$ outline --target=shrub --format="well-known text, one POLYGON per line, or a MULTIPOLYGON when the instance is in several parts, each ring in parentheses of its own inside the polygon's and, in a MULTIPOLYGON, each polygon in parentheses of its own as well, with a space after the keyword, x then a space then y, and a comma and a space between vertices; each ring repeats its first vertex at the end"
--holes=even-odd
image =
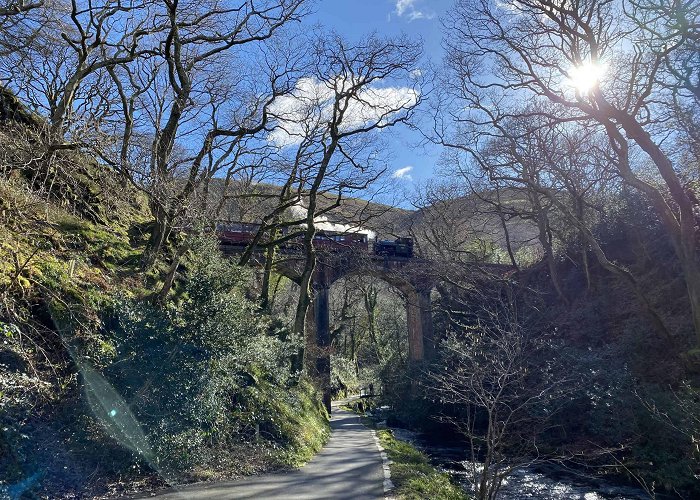
POLYGON ((246 298, 244 284, 250 279, 247 272, 220 257, 208 240, 196 240, 193 255, 187 262, 187 279, 181 282, 174 302, 162 309, 147 302, 124 298, 118 301, 111 322, 117 356, 103 371, 120 396, 130 402, 131 410, 153 448, 154 460, 160 470, 177 475, 199 469, 230 467, 232 460, 242 467, 245 457, 236 455, 231 451, 245 445, 251 454, 281 448, 277 461, 281 464, 297 463, 302 459, 308 459, 322 445, 327 435, 327 422, 308 387, 295 385, 289 357, 298 349, 273 327, 269 317, 260 313, 257 304, 246 298))

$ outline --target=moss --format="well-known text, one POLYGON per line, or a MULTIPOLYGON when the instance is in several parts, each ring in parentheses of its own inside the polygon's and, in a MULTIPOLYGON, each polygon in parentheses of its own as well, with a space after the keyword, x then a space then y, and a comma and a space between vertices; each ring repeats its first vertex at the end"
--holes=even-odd
POLYGON ((391 461, 390 467, 392 480, 396 488, 395 494, 399 499, 461 500, 470 498, 462 489, 451 483, 448 475, 438 471, 431 465, 427 456, 408 443, 397 439, 387 430, 378 430, 377 434, 391 461))
POLYGON ((72 237, 73 244, 90 257, 92 261, 110 271, 115 271, 122 267, 129 267, 138 264, 141 252, 140 248, 134 248, 129 240, 128 231, 122 227, 101 226, 91 222, 70 217, 65 217, 58 221, 58 226, 64 235, 72 237))
POLYGON ((280 465, 287 467, 301 467, 312 458, 326 443, 330 435, 329 418, 311 384, 304 382, 288 390, 270 382, 255 383, 257 411, 267 408, 267 415, 257 414, 253 419, 260 425, 261 433, 270 439, 271 444, 277 443, 282 445, 277 454, 280 465))
POLYGON ((290 440, 290 445, 282 456, 283 462, 288 465, 298 467, 309 461, 323 447, 330 437, 329 419, 325 409, 319 402, 320 398, 316 397, 314 390, 309 383, 303 382, 295 390, 296 404, 287 404, 284 413, 284 420, 288 422, 288 436, 290 440))
POLYGON ((33 315, 30 304, 43 304, 51 319, 61 324, 61 333, 71 345, 97 362, 110 360, 115 354, 115 348, 112 341, 102 328, 100 315, 110 308, 117 295, 145 293, 140 278, 133 278, 141 249, 132 247, 129 235, 130 226, 147 217, 146 213, 137 213, 140 208, 122 203, 114 212, 122 218, 106 225, 96 223, 67 212, 61 205, 39 199, 21 181, 2 179, 0 185, 3 200, 0 204, 0 292, 6 293, 15 314, 33 315))

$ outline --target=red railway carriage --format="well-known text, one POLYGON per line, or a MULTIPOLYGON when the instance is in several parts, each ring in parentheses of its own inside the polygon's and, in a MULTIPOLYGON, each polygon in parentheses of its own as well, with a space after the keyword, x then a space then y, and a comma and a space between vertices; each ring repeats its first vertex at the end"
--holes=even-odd
POLYGON ((219 223, 216 227, 216 232, 219 238, 221 245, 242 246, 246 246, 251 243, 260 227, 260 224, 253 223, 234 222, 230 223, 219 223))
POLYGON ((364 252, 368 252, 368 236, 364 233, 351 233, 324 231, 318 231, 314 237, 314 245, 320 250, 324 250, 332 252, 340 252, 358 250, 364 252))
MULTIPOLYGON (((364 233, 352 232, 317 231, 314 237, 314 244, 318 250, 329 252, 342 252, 359 251, 365 253, 369 251, 368 235, 364 233)), ((251 244, 260 227, 260 223, 228 222, 216 224, 216 231, 222 247, 243 247, 251 244)), ((288 240, 280 246, 283 251, 301 251, 302 236, 288 240)))

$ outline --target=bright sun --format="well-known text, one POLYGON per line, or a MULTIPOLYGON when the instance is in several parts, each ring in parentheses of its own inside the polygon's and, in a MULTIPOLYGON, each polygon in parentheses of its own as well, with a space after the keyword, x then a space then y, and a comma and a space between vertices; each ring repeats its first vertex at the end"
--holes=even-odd
POLYGON ((569 71, 569 83, 582 93, 587 93, 597 85, 605 73, 607 66, 606 64, 596 63, 590 61, 578 66, 572 67, 569 71))

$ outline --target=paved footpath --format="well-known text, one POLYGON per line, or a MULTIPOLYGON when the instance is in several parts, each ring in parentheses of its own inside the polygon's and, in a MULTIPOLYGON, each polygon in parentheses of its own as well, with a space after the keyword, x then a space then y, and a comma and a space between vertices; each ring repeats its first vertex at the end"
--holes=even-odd
POLYGON ((381 457, 371 430, 362 425, 356 415, 341 409, 334 402, 331 421, 332 432, 329 442, 310 462, 300 469, 284 473, 278 473, 256 476, 236 481, 194 485, 179 487, 174 491, 155 497, 162 500, 203 499, 212 500, 235 499, 296 499, 300 500, 341 499, 377 499, 384 498, 384 476, 381 457))

